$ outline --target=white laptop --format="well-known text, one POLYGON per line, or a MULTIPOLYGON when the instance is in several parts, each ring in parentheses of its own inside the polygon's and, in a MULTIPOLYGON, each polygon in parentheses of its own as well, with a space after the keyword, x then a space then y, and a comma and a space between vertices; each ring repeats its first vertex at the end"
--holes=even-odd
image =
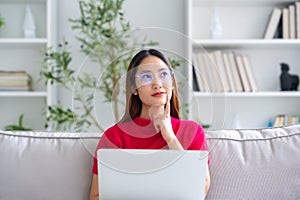
POLYGON ((98 177, 100 200, 199 200, 204 199, 205 183, 208 151, 198 151, 188 150, 184 151, 168 150, 144 150, 122 149, 99 149, 97 153, 98 159, 98 177))

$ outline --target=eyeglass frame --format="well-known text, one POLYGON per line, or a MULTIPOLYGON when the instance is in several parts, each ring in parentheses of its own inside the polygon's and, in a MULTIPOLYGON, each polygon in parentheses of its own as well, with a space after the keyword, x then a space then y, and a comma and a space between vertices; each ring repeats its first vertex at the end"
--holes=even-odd
MULTIPOLYGON (((148 71, 150 72, 143 72, 138 75, 135 76, 135 78, 139 78, 138 80, 142 82, 140 83, 144 86, 150 85, 150 84, 154 83, 154 74, 159 74, 161 71, 153 73, 154 72, 148 71), (152 75, 152 80, 148 82, 150 83, 146 84, 141 83, 143 82, 140 77, 142 73, 143 74, 146 74, 149 73, 152 75)), ((172 70, 168 67, 169 68, 165 69, 169 71, 168 75, 169 74, 172 81, 173 81, 174 74, 173 70, 172 70)), ((161 80, 163 82, 161 77, 159 76, 158 75, 159 80, 161 80)), ((162 71, 165 72, 165 71, 166 70, 162 71)))

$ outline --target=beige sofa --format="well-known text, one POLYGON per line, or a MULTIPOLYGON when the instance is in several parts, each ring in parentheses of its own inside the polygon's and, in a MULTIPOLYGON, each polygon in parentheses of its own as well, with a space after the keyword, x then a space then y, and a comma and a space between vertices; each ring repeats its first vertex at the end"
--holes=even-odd
MULTIPOLYGON (((258 130, 224 130, 207 132, 207 138, 210 150, 211 187, 207 199, 300 199, 300 125, 258 130)), ((8 132, 0 131, 0 200, 70 200, 87 200, 91 179, 91 172, 94 151, 99 139, 99 133, 62 133, 40 132, 8 132)))

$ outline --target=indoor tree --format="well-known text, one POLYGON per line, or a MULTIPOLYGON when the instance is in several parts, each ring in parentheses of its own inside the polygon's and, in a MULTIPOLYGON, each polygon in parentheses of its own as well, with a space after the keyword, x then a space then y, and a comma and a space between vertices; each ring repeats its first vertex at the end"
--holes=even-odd
POLYGON ((76 105, 76 109, 68 108, 62 105, 53 105, 48 108, 47 117, 48 125, 52 125, 52 129, 61 130, 68 130, 75 124, 75 130, 80 131, 84 131, 93 124, 101 132, 105 130, 97 120, 93 112, 94 106, 93 107, 94 93, 97 91, 104 95, 104 102, 113 102, 114 108, 114 114, 118 122, 120 101, 119 103, 118 97, 120 94, 120 85, 119 80, 126 70, 136 48, 141 47, 155 45, 155 42, 146 42, 146 39, 139 40, 133 38, 133 30, 129 22, 125 19, 122 11, 122 7, 124 0, 89 0, 87 1, 79 1, 80 16, 78 18, 69 20, 72 25, 72 29, 79 32, 76 37, 81 45, 81 51, 93 61, 97 63, 98 69, 96 71, 82 73, 79 77, 70 66, 72 59, 70 48, 65 40, 55 48, 51 47, 47 49, 44 60, 41 75, 46 78, 46 81, 64 88, 72 92, 76 105), (99 74, 101 74, 101 80, 98 81, 99 74))

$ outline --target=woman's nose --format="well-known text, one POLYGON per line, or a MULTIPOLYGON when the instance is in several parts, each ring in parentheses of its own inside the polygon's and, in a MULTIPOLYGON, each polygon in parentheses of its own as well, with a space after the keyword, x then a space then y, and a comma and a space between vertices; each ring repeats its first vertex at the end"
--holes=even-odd
POLYGON ((153 82, 152 85, 153 89, 158 89, 162 88, 162 84, 160 80, 159 82, 153 82))

